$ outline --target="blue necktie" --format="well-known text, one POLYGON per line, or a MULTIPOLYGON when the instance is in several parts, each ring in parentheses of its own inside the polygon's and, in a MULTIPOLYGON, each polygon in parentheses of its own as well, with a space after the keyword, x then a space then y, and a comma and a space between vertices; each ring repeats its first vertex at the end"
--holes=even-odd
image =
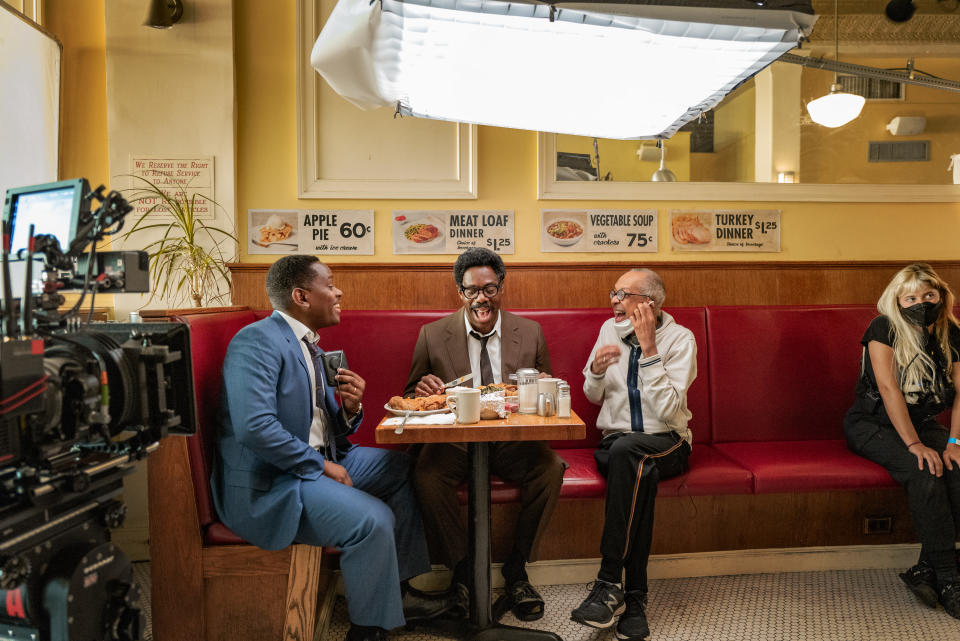
POLYGON ((632 431, 644 432, 641 390, 637 387, 639 369, 638 362, 642 356, 642 352, 636 342, 635 336, 632 334, 622 340, 630 347, 627 377, 627 385, 628 397, 630 405, 631 425, 632 431))
POLYGON ((316 382, 315 391, 315 402, 318 409, 326 415, 326 419, 323 424, 326 426, 325 434, 327 457, 334 462, 337 462, 337 452, 335 435, 333 434, 332 423, 332 418, 326 411, 325 397, 324 374, 320 351, 315 344, 309 341, 304 336, 303 340, 310 354, 316 382))

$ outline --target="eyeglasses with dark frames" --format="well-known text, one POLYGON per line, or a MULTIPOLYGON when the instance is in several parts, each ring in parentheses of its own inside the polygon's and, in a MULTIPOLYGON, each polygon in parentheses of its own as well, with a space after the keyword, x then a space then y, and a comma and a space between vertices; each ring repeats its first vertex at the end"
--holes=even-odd
POLYGON ((460 287, 459 290, 464 297, 470 300, 476 299, 479 295, 481 291, 487 299, 492 298, 498 295, 502 287, 502 280, 501 282, 488 284, 482 287, 460 287))
POLYGON ((650 301, 654 300, 652 296, 644 293, 637 293, 629 292, 623 289, 617 290, 609 290, 609 298, 616 298, 617 300, 622 302, 625 298, 633 296, 638 297, 643 297, 650 301))

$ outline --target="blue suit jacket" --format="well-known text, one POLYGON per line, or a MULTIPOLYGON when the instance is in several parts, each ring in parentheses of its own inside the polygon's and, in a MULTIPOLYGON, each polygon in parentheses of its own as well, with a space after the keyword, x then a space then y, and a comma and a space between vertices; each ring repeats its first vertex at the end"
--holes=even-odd
MULTIPOLYGON (((309 445, 309 433, 312 420, 312 395, 308 367, 298 340, 288 323, 275 311, 271 316, 242 328, 230 342, 223 365, 223 386, 220 416, 221 430, 217 440, 218 456, 210 479, 214 503, 222 522, 244 539, 264 549, 281 549, 291 544, 298 530, 301 513, 300 483, 321 478, 324 462, 324 456, 309 445)), ((343 418, 331 387, 327 386, 325 402, 328 417, 333 420, 339 452, 346 452, 353 446, 344 438, 359 426, 360 419, 355 420, 352 428, 343 418)))

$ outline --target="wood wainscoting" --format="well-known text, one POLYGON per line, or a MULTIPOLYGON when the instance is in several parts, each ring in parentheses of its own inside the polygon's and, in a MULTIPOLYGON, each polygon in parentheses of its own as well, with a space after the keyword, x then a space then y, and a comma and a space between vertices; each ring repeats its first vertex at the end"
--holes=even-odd
MULTIPOLYGON (((663 279, 667 290, 666 308, 705 305, 875 304, 891 277, 909 261, 845 262, 690 262, 647 263, 637 262, 507 263, 504 306, 509 309, 606 307, 609 303, 607 293, 620 275, 632 267, 645 266, 657 271, 663 279)), ((335 282, 344 293, 342 306, 351 309, 455 309, 461 305, 453 282, 452 261, 448 264, 397 264, 375 263, 331 264, 335 282)), ((268 264, 236 263, 229 265, 232 276, 232 304, 261 309, 271 308, 264 289, 268 264)), ((946 281, 960 286, 960 261, 941 261, 930 263, 946 281)))

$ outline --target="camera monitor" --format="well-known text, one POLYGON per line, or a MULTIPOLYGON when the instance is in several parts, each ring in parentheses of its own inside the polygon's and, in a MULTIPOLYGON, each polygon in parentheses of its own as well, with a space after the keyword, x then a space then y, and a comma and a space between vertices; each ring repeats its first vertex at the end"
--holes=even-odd
POLYGON ((89 186, 86 180, 81 178, 25 187, 7 189, 4 208, 3 220, 10 223, 11 245, 10 249, 13 254, 27 247, 30 223, 34 225, 34 235, 49 234, 57 238, 61 248, 65 253, 76 235, 82 208, 89 206, 85 196, 89 191, 89 186))

